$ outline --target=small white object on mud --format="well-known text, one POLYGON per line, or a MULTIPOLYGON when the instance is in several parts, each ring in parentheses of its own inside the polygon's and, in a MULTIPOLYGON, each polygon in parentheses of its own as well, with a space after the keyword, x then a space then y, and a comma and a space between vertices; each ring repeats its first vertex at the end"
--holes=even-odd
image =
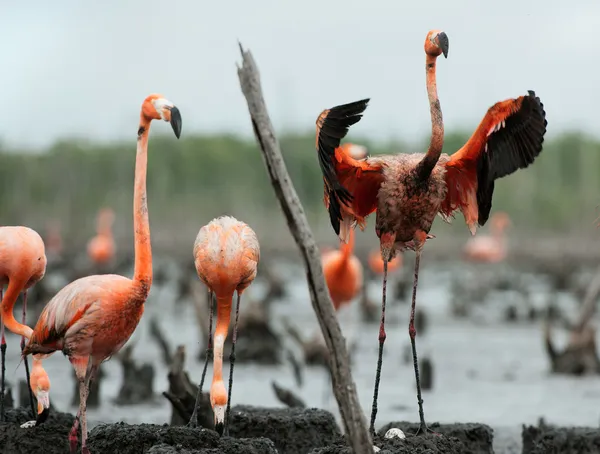
POLYGON ((24 423, 19 427, 23 428, 30 428, 35 427, 36 423, 36 420, 31 420, 33 421, 28 421, 24 423))
POLYGON ((390 439, 396 437, 400 438, 401 439, 406 439, 406 437, 404 433, 401 429, 397 428, 391 428, 386 432, 385 437, 385 438, 390 439))
POLYGON ((374 445, 373 448, 374 452, 376 453, 380 452, 380 448, 374 445))

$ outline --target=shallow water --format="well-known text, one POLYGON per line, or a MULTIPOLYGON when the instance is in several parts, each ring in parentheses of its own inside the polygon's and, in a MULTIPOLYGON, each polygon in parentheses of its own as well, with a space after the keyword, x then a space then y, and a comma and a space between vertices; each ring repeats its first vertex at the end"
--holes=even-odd
MULTIPOLYGON (((420 281, 418 305, 428 311, 429 319, 428 328, 417 339, 417 349, 421 357, 430 356, 434 366, 434 388, 423 395, 426 420, 444 422, 482 422, 496 429, 498 438, 520 438, 521 424, 535 424, 541 415, 550 423, 561 425, 597 426, 599 421, 600 383, 597 377, 576 378, 549 375, 549 363, 544 348, 540 322, 508 324, 502 322, 498 306, 515 297, 512 293, 500 294, 470 318, 458 319, 449 315, 449 285, 451 276, 447 269, 429 268, 423 269, 420 281)), ((199 380, 202 366, 195 358, 200 346, 193 308, 188 304, 175 306, 171 287, 154 285, 152 289, 144 318, 130 342, 135 342, 134 354, 139 361, 154 363, 156 370, 155 382, 156 398, 152 404, 133 406, 118 406, 112 403, 121 385, 121 366, 117 360, 110 361, 102 367, 106 375, 101 388, 103 398, 102 407, 88 411, 90 423, 125 421, 131 423, 169 423, 171 412, 170 404, 159 393, 168 388, 166 370, 155 342, 149 336, 147 323, 151 315, 160 315, 159 322, 172 347, 183 343, 187 349, 187 368, 194 380, 199 380)), ((418 415, 412 362, 404 363, 402 358, 409 343, 407 329, 409 305, 391 300, 388 307, 387 330, 379 403, 378 426, 393 420, 418 420, 418 415)), ((325 407, 337 416, 335 400, 331 395, 324 403, 324 395, 327 391, 326 374, 322 368, 314 367, 304 369, 304 387, 296 389, 291 367, 286 363, 277 367, 237 364, 234 378, 233 403, 267 406, 281 406, 271 388, 271 379, 293 390, 310 406, 325 407)), ((368 418, 370 414, 378 341, 378 324, 358 324, 358 313, 342 314, 343 332, 360 343, 353 365, 353 372, 361 403, 368 418)), ((297 267, 281 267, 282 273, 290 277, 289 299, 273 304, 275 322, 284 315, 298 326, 306 338, 319 329, 310 302, 303 271, 297 267)), ((52 382, 51 398, 58 409, 69 412, 73 385, 72 370, 66 358, 58 352, 44 362, 52 382)), ((11 334, 7 339, 7 378, 12 384, 24 376, 22 364, 18 369, 18 339, 11 334)), ((546 289, 542 280, 533 278, 534 299, 544 301, 546 289)), ((369 286, 370 297, 377 301, 380 291, 377 282, 369 286)), ((260 296, 261 286, 258 281, 248 293, 260 296)), ((291 341, 285 340, 286 346, 298 350, 291 341)), ((568 305, 569 296, 561 297, 568 305)), ((565 337, 556 332, 557 340, 565 337)), ((502 448, 496 452, 509 452, 502 448)))

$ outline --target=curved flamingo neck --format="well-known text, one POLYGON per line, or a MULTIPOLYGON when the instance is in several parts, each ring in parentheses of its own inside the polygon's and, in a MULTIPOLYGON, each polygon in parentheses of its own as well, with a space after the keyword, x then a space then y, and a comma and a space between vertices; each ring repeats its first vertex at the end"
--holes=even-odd
POLYGON ((233 292, 220 292, 216 294, 217 315, 217 319, 214 337, 213 374, 213 382, 222 380, 223 354, 225 341, 228 333, 230 322, 231 310, 232 306, 233 292))
POLYGON ((15 303, 25 284, 15 279, 11 279, 7 288, 7 290, 2 300, 2 322, 6 328, 12 332, 21 336, 25 336, 28 340, 31 336, 33 331, 29 326, 21 324, 14 318, 13 309, 15 303))
POLYGON ((134 192, 134 202, 133 206, 135 255, 134 276, 133 280, 136 285, 140 287, 144 302, 149 292, 152 282, 152 258, 146 188, 147 158, 148 137, 151 120, 141 113, 138 134, 135 167, 134 192))
POLYGON ((419 164, 418 169, 418 174, 421 179, 427 179, 438 161, 443 148, 444 131, 442 111, 437 91, 436 74, 436 63, 437 57, 426 54, 426 80, 427 90, 430 107, 430 112, 432 127, 432 133, 429 147, 425 156, 419 164))

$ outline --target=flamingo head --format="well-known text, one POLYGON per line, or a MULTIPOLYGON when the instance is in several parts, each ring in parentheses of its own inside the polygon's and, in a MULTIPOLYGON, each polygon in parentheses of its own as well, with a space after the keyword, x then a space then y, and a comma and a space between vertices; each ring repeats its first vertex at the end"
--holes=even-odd
POLYGON ((433 57, 437 57, 442 54, 443 54, 446 59, 448 54, 449 48, 449 42, 448 37, 444 31, 438 30, 430 30, 427 35, 424 46, 426 54, 433 57))
POLYGON ((170 123, 177 138, 179 138, 181 133, 182 123, 181 115, 179 109, 170 101, 159 94, 150 94, 144 101, 142 107, 142 115, 148 119, 163 120, 170 123))
POLYGON ((50 412, 50 397, 49 399, 50 382, 48 377, 45 373, 36 380, 35 387, 35 393, 37 400, 37 416, 35 425, 38 426, 44 423, 48 417, 50 412))
POLYGON ((227 393, 223 381, 214 381, 210 390, 210 396, 211 404, 214 416, 215 431, 222 437, 224 430, 225 416, 227 401, 227 393))

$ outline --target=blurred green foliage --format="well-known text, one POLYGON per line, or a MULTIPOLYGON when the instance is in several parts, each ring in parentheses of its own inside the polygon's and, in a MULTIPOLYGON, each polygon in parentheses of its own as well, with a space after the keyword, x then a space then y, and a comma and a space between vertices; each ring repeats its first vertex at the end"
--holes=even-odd
MULTIPOLYGON (((280 219, 276 224, 282 226, 280 209, 273 193, 261 155, 253 139, 244 139, 229 135, 207 136, 188 136, 176 141, 171 135, 153 135, 149 146, 148 197, 153 229, 170 229, 173 236, 178 234, 176 229, 190 222, 196 232, 201 224, 220 214, 230 213, 240 218, 261 223, 263 229, 268 229, 272 219, 280 219)), ((48 219, 59 219, 66 234, 90 236, 97 210, 103 206, 112 206, 118 214, 127 215, 127 228, 130 229, 135 151, 135 140, 122 143, 100 144, 63 140, 41 153, 25 153, 0 147, 0 224, 24 224, 41 228, 48 219)), ((565 232, 576 222, 590 226, 596 216, 595 208, 599 199, 600 143, 579 133, 570 133, 546 141, 543 152, 532 166, 497 182, 493 210, 507 210, 518 228, 565 232)), ((322 203, 322 179, 316 156, 313 132, 302 135, 284 135, 280 140, 286 164, 296 188, 312 223, 329 224, 322 203)), ((378 143, 352 138, 358 143, 366 145, 372 154, 422 151, 426 149, 428 137, 415 147, 400 143, 378 143)), ((446 134, 444 152, 453 153, 467 140, 468 133, 452 132, 446 134)), ((459 213, 452 229, 465 227, 459 213)))

